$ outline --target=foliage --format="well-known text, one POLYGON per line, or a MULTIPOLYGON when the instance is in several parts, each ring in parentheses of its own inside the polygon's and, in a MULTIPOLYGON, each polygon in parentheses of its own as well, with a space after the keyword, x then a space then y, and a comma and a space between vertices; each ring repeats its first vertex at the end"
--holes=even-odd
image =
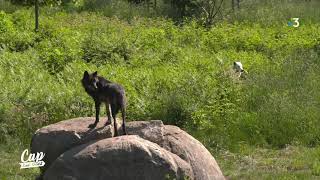
POLYGON ((315 146, 319 144, 320 134, 317 128, 319 113, 319 85, 319 50, 320 24, 307 24, 296 29, 282 25, 278 25, 267 27, 249 22, 237 23, 219 23, 214 27, 207 29, 200 26, 194 21, 187 22, 182 26, 176 26, 171 20, 159 19, 136 18, 127 22, 114 17, 110 18, 93 13, 68 13, 56 10, 43 13, 42 26, 38 33, 33 33, 29 9, 9 13, 1 12, 0 21, 1 36, 0 65, 0 81, 3 86, 0 91, 1 104, 0 108, 1 126, 0 141, 5 144, 9 137, 18 138, 24 143, 28 143, 33 132, 39 127, 72 117, 93 115, 93 103, 80 86, 80 80, 84 70, 97 71, 110 80, 123 84, 126 89, 128 98, 128 120, 145 119, 162 119, 165 123, 179 125, 204 143, 207 147, 237 151, 242 144, 277 147, 283 147, 287 144, 297 143, 302 145, 315 146), (231 63, 236 60, 241 60, 249 74, 247 79, 239 80, 231 70, 231 63))
POLYGON ((216 22, 217 17, 223 13, 221 12, 225 10, 223 8, 222 10, 224 0, 197 0, 196 3, 198 8, 197 13, 198 11, 201 21, 202 19, 202 24, 206 27, 208 27, 212 25, 216 22))
MULTIPOLYGON (((204 28, 201 19, 189 19, 178 25, 173 21, 162 16, 176 17, 177 13, 168 7, 169 1, 161 3, 153 10, 143 5, 131 4, 125 1, 108 1, 103 5, 98 1, 85 1, 77 6, 42 7, 39 33, 33 32, 33 9, 9 4, 5 1, 0 0, 0 91, 0 146, 13 148, 12 143, 28 147, 32 135, 37 128, 66 119, 81 116, 92 116, 94 112, 93 102, 81 87, 80 80, 84 71, 95 71, 110 80, 120 83, 125 87, 128 99, 128 120, 162 119, 164 123, 177 125, 198 139, 213 153, 222 151, 227 153, 217 155, 219 163, 228 176, 239 179, 284 177, 297 178, 312 178, 319 175, 319 164, 315 157, 319 157, 318 148, 311 149, 312 156, 304 160, 304 154, 308 154, 309 150, 302 149, 303 154, 292 161, 286 155, 286 150, 272 150, 260 153, 260 149, 244 152, 253 147, 276 148, 291 147, 287 145, 315 147, 320 145, 319 115, 320 103, 319 83, 320 79, 320 34, 319 11, 311 7, 317 7, 318 2, 302 3, 298 1, 289 1, 280 5, 273 1, 244 1, 240 9, 230 14, 221 13, 224 21, 216 21, 214 27, 204 28), (245 79, 239 79, 232 70, 232 63, 235 59, 241 61, 248 73, 245 79), (301 26, 297 28, 288 27, 286 23, 292 15, 298 14, 301 19, 301 26), (285 165, 279 159, 275 163, 278 169, 274 170, 274 157, 281 158, 283 154, 286 158, 285 165), (265 154, 270 157, 256 158, 248 156, 254 154, 265 154), (298 173, 291 174, 295 169, 303 171, 302 175, 298 173), (265 167, 272 169, 265 174, 265 167), (259 11, 247 11, 258 7, 259 11), (243 174, 242 169, 251 174, 243 174), (253 162, 260 161, 260 165, 253 162)), ((11 173, 9 177, 25 179, 21 174, 11 173)), ((188 7, 183 14, 192 16, 193 10, 188 7)), ((6 152, 3 165, 8 161, 6 152)), ((0 174, 7 171, 0 168, 0 174)), ((224 10, 229 8, 223 3, 224 10)), ((30 171, 30 178, 35 173, 30 171)))
POLYGON ((276 149, 253 148, 249 146, 241 146, 241 152, 237 153, 227 152, 223 152, 216 154, 217 160, 224 174, 227 178, 234 179, 243 179, 247 180, 262 179, 319 179, 319 174, 317 174, 319 167, 319 158, 320 148, 308 148, 300 146, 287 146, 286 148, 275 150, 276 149))
MULTIPOLYGON (((38 0, 41 5, 52 5, 50 6, 57 5, 67 5, 69 3, 79 3, 80 0, 38 0)), ((10 0, 11 3, 14 4, 26 6, 30 6, 34 5, 35 0, 10 0)))

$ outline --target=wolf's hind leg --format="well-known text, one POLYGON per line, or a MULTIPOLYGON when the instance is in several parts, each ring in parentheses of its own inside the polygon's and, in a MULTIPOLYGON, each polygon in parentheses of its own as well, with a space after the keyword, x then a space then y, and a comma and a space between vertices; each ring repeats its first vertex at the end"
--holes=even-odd
POLYGON ((126 126, 125 124, 126 120, 126 112, 125 107, 121 107, 122 121, 123 119, 122 127, 124 135, 127 135, 126 126))
POLYGON ((105 126, 109 125, 113 122, 112 121, 110 110, 110 104, 108 103, 106 103, 106 110, 107 116, 107 120, 105 124, 105 126))
POLYGON ((111 109, 112 115, 114 122, 114 130, 115 136, 119 136, 118 135, 117 127, 116 116, 119 110, 119 107, 115 104, 111 104, 111 109))

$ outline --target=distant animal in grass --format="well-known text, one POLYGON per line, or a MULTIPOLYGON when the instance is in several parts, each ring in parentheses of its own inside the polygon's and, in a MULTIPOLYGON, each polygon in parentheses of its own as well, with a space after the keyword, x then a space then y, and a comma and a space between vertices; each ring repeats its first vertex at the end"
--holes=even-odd
POLYGON ((81 81, 83 86, 85 90, 93 99, 95 103, 96 117, 95 122, 87 127, 90 128, 95 128, 99 121, 100 107, 102 103, 106 103, 106 110, 108 118, 105 125, 108 125, 112 123, 111 116, 112 116, 114 123, 114 130, 115 136, 118 136, 116 117, 117 113, 121 110, 122 118, 123 122, 122 127, 124 134, 127 134, 126 129, 125 123, 126 119, 126 97, 124 88, 120 84, 114 83, 98 75, 97 71, 91 74, 89 74, 86 70, 81 81), (110 111, 112 112, 110 116, 110 111))
POLYGON ((245 78, 244 74, 248 74, 249 73, 245 70, 244 69, 242 63, 238 61, 237 61, 233 63, 233 68, 235 71, 235 73, 237 73, 239 78, 245 78))

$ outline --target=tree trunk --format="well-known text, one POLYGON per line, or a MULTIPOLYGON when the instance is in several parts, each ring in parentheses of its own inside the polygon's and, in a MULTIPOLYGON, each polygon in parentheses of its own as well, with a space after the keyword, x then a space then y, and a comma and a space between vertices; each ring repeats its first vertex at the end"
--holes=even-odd
POLYGON ((235 0, 231 0, 232 4, 231 3, 232 7, 233 12, 235 9, 235 0))
POLYGON ((237 8, 240 9, 240 0, 237 0, 237 8))
POLYGON ((37 32, 39 28, 39 0, 35 0, 35 31, 37 32))

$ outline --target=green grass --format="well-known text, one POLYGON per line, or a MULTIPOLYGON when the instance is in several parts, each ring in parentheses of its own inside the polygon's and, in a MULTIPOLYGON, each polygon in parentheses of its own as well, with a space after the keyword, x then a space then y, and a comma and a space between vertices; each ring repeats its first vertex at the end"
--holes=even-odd
POLYGON ((165 19, 150 19, 140 18, 130 23, 114 18, 107 18, 98 14, 83 13, 48 12, 41 17, 42 24, 39 33, 33 33, 29 10, 21 10, 11 14, 2 12, 0 18, 2 26, 0 40, 0 67, 1 71, 0 82, 5 85, 1 90, 0 96, 2 100, 1 109, 0 140, 5 141, 7 135, 20 138, 24 143, 28 143, 33 132, 39 127, 73 117, 93 115, 93 102, 84 92, 80 82, 83 72, 98 70, 100 74, 113 81, 123 84, 127 91, 128 101, 128 119, 162 119, 165 123, 174 124, 186 129, 209 146, 219 146, 236 150, 239 141, 254 145, 268 145, 280 147, 295 141, 311 146, 319 143, 320 132, 315 128, 319 121, 318 85, 310 82, 319 80, 319 60, 320 28, 319 24, 311 24, 295 29, 282 25, 266 28, 254 23, 240 23, 236 24, 222 23, 211 29, 205 29, 192 22, 180 27, 165 19), (250 75, 246 80, 237 82, 231 71, 231 63, 236 60, 241 60, 250 75), (282 126, 273 127, 277 123, 282 126), (211 134, 209 139, 206 134, 211 134))
POLYGON ((18 164, 22 161, 20 160, 21 154, 23 150, 29 148, 27 147, 23 147, 15 145, 11 146, 5 146, 1 145, 0 148, 0 164, 1 162, 0 171, 0 179, 3 180, 33 180, 38 176, 40 172, 38 168, 22 169, 20 169, 20 164, 18 164))
POLYGON ((301 0, 267 0, 269 1, 261 0, 246 0, 241 3, 241 8, 234 13, 227 16, 227 19, 230 18, 230 21, 240 21, 255 22, 260 24, 264 26, 273 26, 276 24, 285 24, 292 18, 300 18, 301 25, 312 23, 319 23, 320 11, 318 7, 320 6, 320 2, 315 0, 310 2, 306 2, 301 0))
MULTIPOLYGON (((289 146, 283 149, 278 150, 261 148, 256 148, 244 146, 240 153, 232 153, 229 151, 221 151, 217 153, 212 152, 222 171, 227 178, 228 179, 242 179, 247 180, 266 179, 264 180, 273 179, 289 180, 296 179, 298 180, 303 179, 320 179, 320 148, 308 148, 300 146, 289 146)), ((25 169, 21 169, 19 164, 21 154, 25 147, 15 146, 15 148, 1 147, 0 150, 0 180, 10 180, 12 179, 17 180, 33 180, 40 172, 38 168, 25 169)))
POLYGON ((243 149, 243 152, 236 154, 237 153, 223 152, 216 156, 216 161, 217 160, 224 174, 227 178, 234 179, 243 179, 247 180, 252 179, 252 180, 259 179, 298 179, 320 179, 320 148, 309 148, 298 146, 289 146, 285 148, 278 150, 257 148, 247 147, 243 149))
POLYGON ((107 6, 97 13, 94 8, 88 11, 68 11, 63 7, 59 8, 41 7, 40 28, 38 34, 33 31, 33 9, 13 6, 6 1, 0 0, 0 18, 0 109, 0 126, 1 162, 0 171, 7 179, 32 178, 38 170, 17 170, 20 154, 37 128, 66 119, 81 116, 92 116, 94 112, 93 102, 81 87, 80 80, 85 70, 94 71, 113 81, 120 83, 125 87, 128 99, 128 120, 162 119, 166 124, 178 125, 203 143, 212 153, 224 151, 215 155, 225 174, 232 179, 279 179, 317 179, 319 172, 319 152, 320 136, 319 124, 320 110, 320 28, 318 2, 307 4, 296 1, 282 1, 281 5, 275 1, 251 3, 249 7, 249 1, 244 2, 240 10, 220 21, 210 29, 199 26, 196 19, 177 25, 171 19, 161 18, 146 18, 140 16, 153 17, 149 14, 144 15, 144 7, 136 7, 119 3, 112 7, 107 6), (231 69, 232 61, 240 60, 249 73, 247 79, 237 80, 231 69), (287 19, 297 15, 301 18, 301 26, 297 28, 287 27, 287 19), (8 150, 14 143, 18 144, 15 149, 8 150), (260 11, 245 11, 252 8, 260 11), (17 159, 12 163, 9 159, 17 159), (120 11, 115 9, 124 8, 120 11))

